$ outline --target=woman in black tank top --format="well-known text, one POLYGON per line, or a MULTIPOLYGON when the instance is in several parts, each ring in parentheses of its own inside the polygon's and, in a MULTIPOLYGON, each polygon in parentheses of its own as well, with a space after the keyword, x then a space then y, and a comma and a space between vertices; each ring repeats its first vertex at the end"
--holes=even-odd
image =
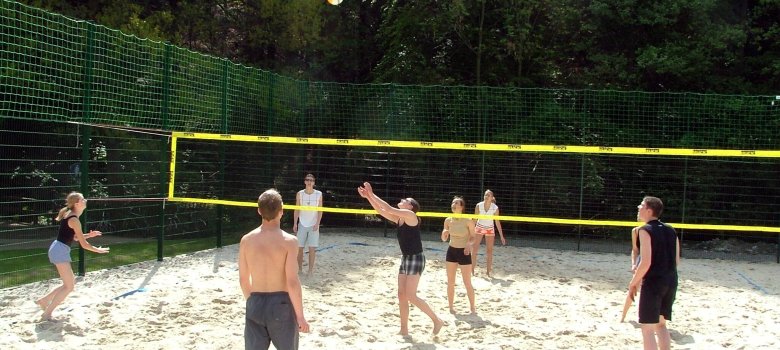
POLYGON ((100 231, 90 231, 87 235, 83 233, 79 217, 86 208, 87 200, 79 192, 71 192, 66 199, 66 206, 60 210, 56 219, 60 224, 57 239, 53 241, 49 249, 49 259, 56 267, 63 284, 59 286, 43 297, 35 301, 43 311, 41 320, 51 320, 54 309, 75 289, 75 278, 71 267, 70 254, 70 245, 75 239, 86 250, 104 254, 109 252, 108 248, 93 247, 86 239, 102 235, 100 231))
POLYGON ((405 198, 398 203, 397 208, 391 206, 375 194, 370 183, 366 182, 358 188, 358 192, 361 197, 366 198, 374 209, 383 217, 390 221, 399 225, 398 234, 399 245, 402 251, 402 260, 398 278, 398 293, 401 324, 399 335, 408 335, 409 303, 413 304, 431 318, 433 322, 433 334, 438 334, 444 324, 442 320, 437 316, 429 305, 421 298, 417 296, 417 288, 425 262, 420 235, 420 221, 416 214, 419 210, 419 203, 412 198, 405 198))

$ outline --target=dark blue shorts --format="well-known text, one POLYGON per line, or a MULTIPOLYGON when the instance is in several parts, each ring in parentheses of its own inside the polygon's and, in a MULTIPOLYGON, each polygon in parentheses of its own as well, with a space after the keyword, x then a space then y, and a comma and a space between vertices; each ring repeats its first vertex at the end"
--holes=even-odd
POLYGON ((299 335, 298 327, 293 305, 287 292, 272 292, 270 293, 252 293, 246 302, 246 322, 244 334, 245 340, 245 349, 268 349, 271 342, 278 350, 298 349, 299 335))

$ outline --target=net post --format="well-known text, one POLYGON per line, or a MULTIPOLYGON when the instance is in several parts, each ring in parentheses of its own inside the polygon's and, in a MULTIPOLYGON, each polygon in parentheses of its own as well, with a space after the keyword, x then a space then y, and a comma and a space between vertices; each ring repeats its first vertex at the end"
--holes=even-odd
MULTIPOLYGON (((222 74, 223 76, 222 82, 221 111, 221 133, 228 133, 228 103, 229 69, 229 60, 223 60, 222 74)), ((220 143, 219 148, 219 165, 220 169, 219 174, 219 188, 220 198, 224 197, 225 169, 225 147, 224 143, 220 143)), ((222 222, 224 214, 224 205, 222 204, 217 205, 216 232, 216 247, 221 248, 223 245, 223 227, 222 222)))
MULTIPOLYGON (((166 165, 170 168, 169 162, 175 162, 175 145, 176 139, 172 137, 168 140, 171 144, 170 155, 169 150, 165 142, 161 142, 160 157, 161 156, 159 174, 160 192, 162 197, 172 197, 172 191, 168 188, 172 185, 173 179, 173 171, 169 173, 166 169, 166 165), (165 196, 166 192, 168 192, 168 196, 165 196)), ((172 46, 168 43, 164 43, 163 72, 163 86, 161 116, 163 130, 169 130, 170 83, 171 81, 171 62, 172 46)), ((164 240, 166 225, 165 207, 166 201, 161 202, 160 225, 157 240, 157 261, 163 261, 163 256, 164 240)))
MULTIPOLYGON (((82 194, 88 195, 89 191, 89 166, 91 135, 91 127, 89 124, 92 118, 91 97, 93 78, 95 33, 95 25, 89 22, 84 22, 87 28, 87 38, 85 47, 84 70, 83 107, 81 119, 84 125, 81 129, 82 149, 80 171, 81 175, 80 180, 80 190, 82 194)), ((78 275, 85 276, 85 253, 84 248, 80 246, 79 252, 78 275)), ((83 213, 80 217, 82 227, 86 228, 88 223, 86 213, 83 213)))
MULTIPOLYGON (((582 221, 583 202, 584 194, 584 190, 585 156, 584 152, 581 156, 581 162, 580 183, 580 187, 579 210, 578 219, 582 221)), ((577 251, 581 251, 582 231, 582 224, 577 225, 578 232, 577 247, 577 251)))

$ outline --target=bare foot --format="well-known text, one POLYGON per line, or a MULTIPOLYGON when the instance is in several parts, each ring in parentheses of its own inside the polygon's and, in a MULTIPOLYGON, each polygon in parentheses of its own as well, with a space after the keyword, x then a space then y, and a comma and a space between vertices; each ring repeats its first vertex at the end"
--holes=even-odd
POLYGON ((408 336, 408 330, 404 330, 402 329, 398 334, 405 337, 408 336))
POLYGON ((451 308, 450 306, 449 311, 451 314, 456 314, 456 312, 454 308, 452 306, 451 308))
POLYGON ((37 300, 35 303, 40 307, 42 311, 45 311, 48 306, 48 303, 46 303, 41 299, 42 300, 37 300))
POLYGON ((436 335, 440 332, 441 328, 444 326, 444 322, 441 319, 437 318, 434 322, 433 334, 436 335))
POLYGON ((52 321, 54 320, 51 314, 47 314, 45 313, 43 314, 42 315, 40 321, 44 322, 47 321, 52 321))

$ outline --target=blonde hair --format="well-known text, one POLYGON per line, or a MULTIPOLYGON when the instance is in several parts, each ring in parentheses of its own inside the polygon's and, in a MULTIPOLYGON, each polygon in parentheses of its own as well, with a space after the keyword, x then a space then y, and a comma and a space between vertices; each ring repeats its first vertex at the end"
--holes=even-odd
POLYGON ((79 192, 71 192, 66 198, 66 206, 59 210, 57 217, 54 219, 57 221, 61 221, 67 214, 73 210, 73 206, 85 197, 79 192))
POLYGON ((485 195, 490 194, 492 198, 492 203, 496 204, 496 198, 492 190, 488 189, 485 191, 485 195))

